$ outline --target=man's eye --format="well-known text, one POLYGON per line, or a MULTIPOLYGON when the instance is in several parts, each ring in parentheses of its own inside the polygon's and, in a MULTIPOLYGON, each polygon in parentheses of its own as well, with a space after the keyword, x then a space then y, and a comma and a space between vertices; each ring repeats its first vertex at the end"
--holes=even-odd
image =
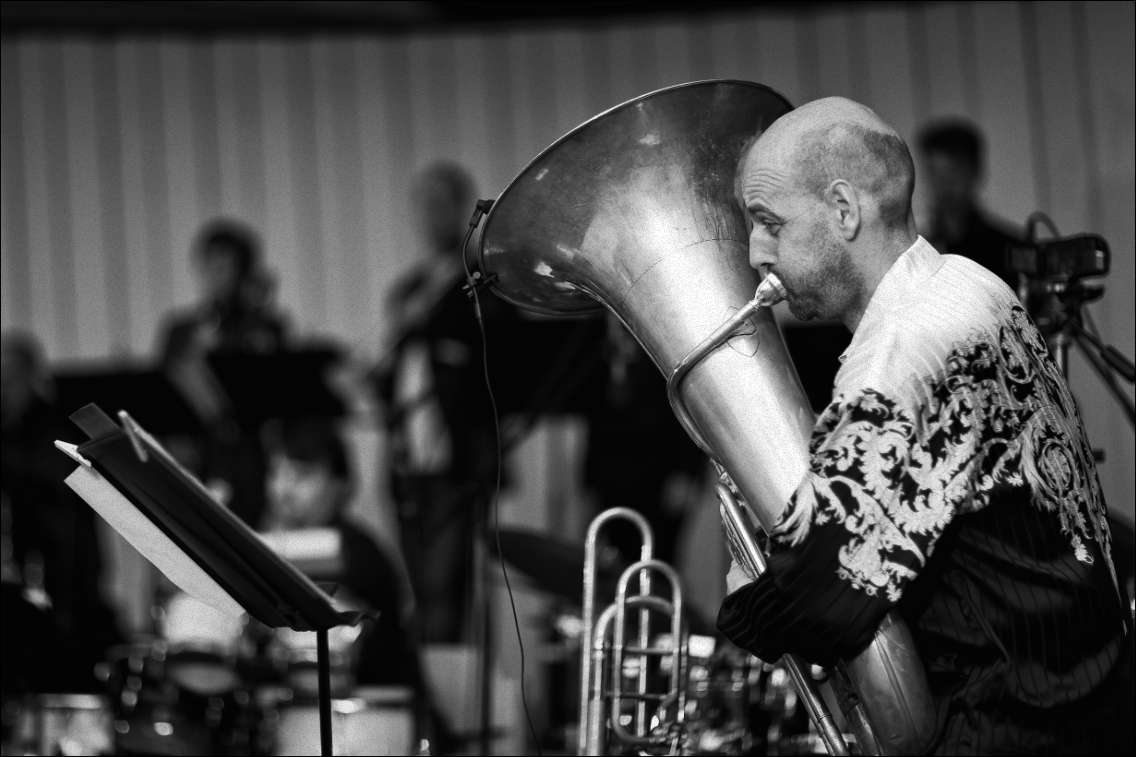
POLYGON ((772 236, 776 236, 778 231, 781 225, 773 221, 763 220, 761 224, 765 231, 772 236))

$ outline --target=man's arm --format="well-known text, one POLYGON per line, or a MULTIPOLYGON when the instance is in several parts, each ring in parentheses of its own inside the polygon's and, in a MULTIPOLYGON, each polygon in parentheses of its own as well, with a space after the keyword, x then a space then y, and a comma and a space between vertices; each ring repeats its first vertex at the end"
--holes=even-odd
POLYGON ((771 534, 767 571, 750 584, 732 570, 731 590, 718 616, 718 627, 736 644, 769 661, 791 651, 816 664, 830 665, 839 657, 854 655, 870 643, 877 626, 921 569, 936 539, 953 516, 954 508, 933 490, 946 483, 934 476, 939 466, 930 461, 917 438, 914 424, 894 403, 876 392, 869 391, 833 403, 818 420, 811 444, 811 470, 795 492, 779 526, 771 534))

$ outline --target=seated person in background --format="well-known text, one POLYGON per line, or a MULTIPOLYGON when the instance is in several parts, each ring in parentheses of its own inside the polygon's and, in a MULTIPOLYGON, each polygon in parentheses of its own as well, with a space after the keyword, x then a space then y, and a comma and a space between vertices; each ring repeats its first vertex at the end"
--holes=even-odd
POLYGON ((176 457, 198 476, 246 523, 256 524, 264 508, 264 460, 258 428, 240 428, 235 421, 234 407, 206 361, 212 355, 260 355, 281 350, 285 336, 284 322, 273 306, 271 280, 262 267, 259 244, 252 230, 231 221, 217 221, 203 230, 194 249, 201 288, 201 301, 186 312, 173 314, 167 321, 162 339, 161 367, 207 429, 203 438, 165 440, 176 457))
POLYGON ((401 621, 401 578, 395 566, 365 532, 347 519, 344 510, 352 493, 353 485, 344 444, 332 421, 325 419, 305 419, 296 421, 284 421, 277 440, 270 449, 267 493, 268 506, 261 524, 264 532, 280 532, 319 528, 333 528, 339 536, 339 557, 320 566, 305 570, 314 581, 340 584, 368 606, 382 613, 377 621, 365 621, 360 640, 361 649, 356 678, 358 684, 387 684, 418 685, 419 672, 416 654, 410 646, 401 621))
POLYGON ((970 258, 998 276, 1016 292, 1018 288, 1017 276, 1006 269, 1006 246, 1021 241, 1006 223, 992 217, 981 208, 978 199, 978 192, 983 176, 983 141, 980 132, 973 125, 961 120, 945 120, 929 124, 920 135, 923 169, 922 178, 928 183, 930 206, 930 222, 923 236, 941 254, 953 254, 970 258))

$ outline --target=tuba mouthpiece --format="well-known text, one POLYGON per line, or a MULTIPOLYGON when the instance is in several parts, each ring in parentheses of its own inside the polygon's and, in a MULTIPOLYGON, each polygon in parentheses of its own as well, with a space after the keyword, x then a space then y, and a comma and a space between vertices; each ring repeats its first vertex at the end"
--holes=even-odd
POLYGON ((770 307, 786 299, 788 295, 783 285, 775 274, 771 272, 766 273, 756 290, 754 298, 754 302, 766 307, 770 307))

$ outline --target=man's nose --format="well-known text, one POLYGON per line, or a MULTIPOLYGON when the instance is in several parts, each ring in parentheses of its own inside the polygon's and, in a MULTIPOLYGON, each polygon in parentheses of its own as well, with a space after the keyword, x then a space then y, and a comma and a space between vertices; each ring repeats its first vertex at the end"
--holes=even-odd
POLYGON ((755 269, 760 269, 761 266, 767 266, 775 264, 778 259, 772 245, 766 240, 758 237, 758 230, 755 228, 749 239, 749 264, 755 269))

